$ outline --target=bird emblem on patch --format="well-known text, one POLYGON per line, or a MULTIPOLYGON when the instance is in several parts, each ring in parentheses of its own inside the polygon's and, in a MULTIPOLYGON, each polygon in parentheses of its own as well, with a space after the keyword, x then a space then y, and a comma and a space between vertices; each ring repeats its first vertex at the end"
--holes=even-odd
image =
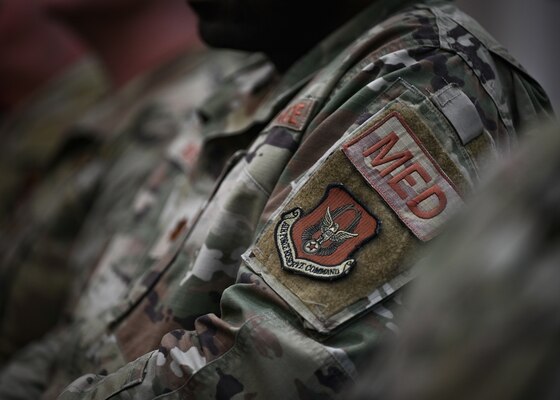
POLYGON ((335 184, 328 186, 324 195, 318 205, 307 213, 298 207, 283 213, 275 231, 275 239, 282 266, 285 270, 317 279, 332 280, 346 276, 356 266, 356 261, 352 256, 361 247, 377 235, 380 227, 378 219, 361 204, 343 185, 335 184))

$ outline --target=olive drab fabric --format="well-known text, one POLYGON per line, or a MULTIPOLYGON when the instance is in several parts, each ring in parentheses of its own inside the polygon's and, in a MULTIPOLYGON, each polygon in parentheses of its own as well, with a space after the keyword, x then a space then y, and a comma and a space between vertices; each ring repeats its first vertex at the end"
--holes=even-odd
MULTIPOLYGON (((18 120, 5 129, 15 143, 9 142, 6 161, 11 167, 1 171, 7 173, 21 166, 22 195, 11 204, 1 229, 3 247, 0 272, 2 278, 0 348, 3 361, 30 340, 39 338, 63 316, 66 302, 72 287, 80 288, 75 277, 89 277, 93 261, 87 259, 103 242, 94 242, 90 233, 88 251, 82 249, 79 263, 72 263, 73 247, 78 246, 79 231, 97 229, 96 238, 103 239, 123 221, 116 212, 101 219, 108 208, 118 210, 120 203, 128 204, 134 193, 161 158, 166 147, 183 128, 185 118, 245 56, 234 52, 216 52, 199 49, 179 56, 156 69, 136 78, 118 92, 107 96, 93 107, 81 107, 82 113, 73 120, 58 121, 87 100, 87 88, 96 93, 100 90, 90 67, 84 71, 83 67, 52 87, 50 91, 55 98, 41 103, 27 113, 36 109, 57 122, 50 125, 32 115, 18 120), (57 97, 68 98, 66 103, 57 102, 57 97)), ((195 143, 197 139, 186 136, 195 143)))
MULTIPOLYGON (((51 365, 49 385, 37 385, 45 391, 44 398, 55 398, 70 381, 60 398, 232 398, 237 395, 249 398, 345 398, 345 387, 358 377, 365 361, 377 350, 383 336, 399 329, 393 317, 402 307, 401 289, 415 276, 415 251, 440 232, 445 221, 461 207, 465 198, 487 172, 487 164, 516 145, 520 127, 548 117, 551 108, 541 88, 475 22, 445 1, 377 1, 293 65, 282 77, 277 77, 264 61, 253 62, 235 74, 196 112, 202 139, 197 163, 183 175, 166 170, 151 177, 129 211, 147 217, 144 223, 121 232, 124 244, 113 241, 109 247, 118 263, 101 262, 79 302, 94 304, 110 285, 122 285, 115 276, 125 271, 123 299, 92 317, 80 319, 60 333, 49 338, 50 352, 42 346, 41 360, 51 365), (158 237, 133 235, 154 226, 158 237), (137 247, 134 240, 151 242, 137 247)), ((12 382, 12 394, 25 380, 40 379, 29 369, 27 378, 18 369, 34 350, 30 347, 0 378, 0 383, 12 382)))

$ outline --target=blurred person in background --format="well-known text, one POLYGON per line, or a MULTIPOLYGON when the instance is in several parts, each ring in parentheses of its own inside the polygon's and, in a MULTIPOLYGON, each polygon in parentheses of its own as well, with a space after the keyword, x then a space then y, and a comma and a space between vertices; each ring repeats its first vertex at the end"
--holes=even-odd
POLYGON ((149 0, 125 0, 113 1, 109 0, 87 1, 57 0, 37 0, 46 13, 63 24, 94 50, 96 55, 101 59, 113 85, 118 88, 122 88, 132 80, 175 59, 187 50, 196 49, 201 47, 197 32, 196 18, 182 2, 175 0, 169 0, 157 2, 149 0))
MULTIPOLYGON (((4 0, 0 5, 0 106, 3 116, 0 122, 0 214, 0 320, 0 365, 5 362, 7 354, 15 350, 14 343, 8 343, 4 340, 6 315, 14 310, 15 304, 11 304, 13 283, 19 273, 17 266, 7 267, 6 262, 11 256, 15 242, 12 227, 18 218, 19 208, 27 201, 33 198, 35 192, 60 158, 60 153, 69 137, 68 133, 69 127, 108 92, 109 87, 105 73, 82 42, 61 25, 48 17, 34 0, 4 0)), ((52 325, 42 318, 41 304, 47 300, 54 307, 61 307, 63 295, 58 292, 59 280, 47 271, 38 273, 36 284, 51 288, 53 296, 47 299, 39 295, 34 297, 39 312, 30 315, 35 319, 17 338, 23 343, 37 336, 28 332, 43 331, 52 325)), ((38 292, 30 291, 24 295, 32 297, 38 292)))
MULTIPOLYGON (((128 205, 135 191, 155 166, 165 148, 182 129, 184 120, 194 105, 198 104, 241 59, 241 55, 208 53, 197 38, 195 17, 181 1, 154 1, 91 2, 71 1, 42 1, 40 10, 34 10, 44 20, 47 13, 79 38, 97 55, 114 92, 79 116, 47 129, 35 115, 26 115, 25 128, 36 141, 27 143, 45 163, 34 170, 33 183, 26 186, 25 196, 10 204, 0 231, 2 236, 0 318, 0 362, 5 362, 18 348, 42 335, 60 319, 70 288, 77 277, 89 275, 89 270, 83 261, 76 270, 70 265, 69 257, 72 246, 93 205, 97 203, 93 219, 100 232, 96 237, 105 238, 118 221, 100 220, 106 207, 117 208, 117 201, 128 205)), ((67 94, 65 82, 53 82, 50 100, 44 105, 46 114, 59 109, 66 113, 82 101, 83 85, 93 84, 96 91, 101 88, 80 75, 80 86, 67 94)), ((23 139, 20 125, 6 125, 6 135, 23 139)), ((11 159, 18 159, 18 149, 9 148, 11 158, 6 159, 6 171, 14 167, 11 159)), ((184 141, 196 143, 199 139, 196 132, 183 133, 184 141)))
MULTIPOLYGON (((169 240, 155 242, 158 238, 171 236, 176 225, 182 221, 183 215, 169 207, 177 207, 186 194, 196 190, 207 191, 208 186, 198 185, 195 189, 184 185, 187 177, 191 173, 204 138, 200 129, 200 122, 207 116, 197 106, 230 75, 240 69, 255 68, 263 81, 273 75, 272 67, 260 56, 250 56, 246 53, 230 51, 211 51, 200 47, 193 14, 186 8, 191 22, 180 16, 185 13, 185 4, 181 2, 126 1, 101 3, 96 1, 78 3, 74 1, 45 0, 56 13, 78 31, 87 43, 99 50, 105 65, 112 65, 114 81, 126 69, 135 70, 141 62, 171 54, 170 48, 177 46, 177 36, 189 40, 196 39, 195 46, 187 53, 127 85, 110 101, 106 102, 76 124, 76 129, 101 131, 105 126, 119 127, 124 133, 115 147, 121 150, 119 156, 106 171, 95 201, 74 241, 67 261, 77 276, 68 310, 70 319, 84 319, 97 314, 121 299, 128 284, 143 272, 142 259, 149 250, 149 260, 158 256, 169 240), (103 21, 103 31, 95 31, 95 20, 103 21), (128 65, 129 58, 135 54, 141 59, 128 65), (112 29, 121 32, 118 40, 113 40, 112 29), (128 27, 123 22, 123 12, 127 15, 128 27), (119 51, 124 48, 131 49, 131 53, 119 51), (132 46, 151 50, 133 50, 132 46), (108 56, 117 59, 107 61, 108 56)), ((221 148, 219 157, 225 156, 229 150, 221 148)), ((187 209, 189 204, 181 204, 182 209, 187 209)))
POLYGON ((99 66, 91 57, 85 45, 61 25, 47 17, 35 1, 27 0, 20 1, 4 0, 0 8, 0 50, 2 54, 0 62, 0 105, 2 142, 0 192, 0 216, 10 212, 18 201, 18 196, 23 195, 29 186, 53 158, 69 125, 80 116, 108 90, 106 78, 99 66))
MULTIPOLYGON (((163 207, 155 245, 130 264, 99 263, 106 275, 95 273, 77 303, 93 304, 118 285, 121 271, 142 270, 142 274, 127 283, 122 301, 92 316, 79 312, 74 322, 21 352, 0 376, 1 389, 15 398, 53 398, 71 381, 60 398, 231 398, 239 394, 249 398, 345 398, 345 386, 356 379, 369 357, 380 348, 382 335, 398 329, 392 318, 402 307, 399 296, 391 296, 412 279, 409 269, 415 262, 414 251, 437 235, 450 216, 463 206, 463 197, 475 188, 480 177, 488 173, 487 161, 508 153, 517 142, 520 128, 550 116, 550 105, 541 87, 478 24, 447 1, 332 0, 321 3, 279 0, 237 1, 191 0, 191 4, 200 17, 202 38, 213 46, 265 52, 276 68, 277 75, 261 62, 253 62, 231 78, 197 110, 203 139, 198 159, 186 179, 168 180, 166 173, 156 174, 130 212, 134 219, 163 207), (172 189, 166 201, 153 200, 169 185, 172 189)), ((114 249, 129 249, 124 242, 114 249)))
POLYGON ((353 399, 431 399, 557 399, 560 395, 560 350, 558 340, 560 333, 560 174, 560 127, 543 125, 529 142, 500 168, 486 184, 484 189, 430 250, 421 266, 423 272, 409 294, 410 309, 400 318, 401 334, 392 341, 364 375, 353 399))

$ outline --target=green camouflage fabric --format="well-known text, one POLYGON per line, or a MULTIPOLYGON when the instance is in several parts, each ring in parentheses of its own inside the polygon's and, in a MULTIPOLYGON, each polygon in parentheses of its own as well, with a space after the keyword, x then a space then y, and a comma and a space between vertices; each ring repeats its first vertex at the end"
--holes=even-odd
POLYGON ((423 265, 424 274, 409 295, 411 306, 402 322, 402 334, 371 370, 366 374, 358 392, 352 399, 474 399, 554 399, 559 397, 558 374, 560 366, 558 338, 560 331, 560 295, 558 291, 560 258, 559 234, 560 220, 560 163, 557 155, 560 150, 560 127, 540 127, 537 135, 509 160, 487 184, 485 189, 453 224, 446 235, 430 251, 423 265))
POLYGON ((231 70, 244 59, 243 55, 232 52, 210 52, 206 50, 196 50, 180 56, 163 66, 134 80, 124 88, 90 110, 68 129, 61 153, 54 157, 41 180, 18 206, 17 213, 3 231, 3 245, 7 248, 2 261, 2 310, 1 351, 3 360, 24 344, 43 335, 60 319, 76 276, 87 275, 91 267, 85 261, 76 266, 69 261, 74 243, 82 226, 98 228, 97 237, 104 237, 123 221, 113 215, 102 218, 108 208, 118 209, 119 204, 129 203, 134 193, 161 158, 167 146, 181 131, 190 111, 206 97, 231 70), (91 212, 90 223, 85 217, 91 212))
MULTIPOLYGON (((196 211, 206 199, 220 173, 218 159, 214 156, 215 165, 210 169, 196 172, 197 177, 195 181, 188 179, 194 169, 204 139, 202 125, 209 112, 223 112, 235 104, 222 104, 208 105, 207 110, 201 108, 187 112, 186 101, 200 102, 200 96, 183 96, 183 107, 173 104, 184 115, 178 133, 168 145, 157 153, 146 154, 131 150, 123 154, 113 168, 107 172, 103 188, 87 218, 84 228, 74 243, 70 259, 72 267, 77 271, 89 270, 90 274, 82 273, 76 285, 76 292, 70 308, 71 318, 81 320, 91 318, 122 300, 130 283, 141 275, 151 264, 164 256, 177 236, 195 216, 196 211), (147 169, 141 174, 137 174, 140 168, 147 169)), ((203 80, 210 80, 214 85, 218 76, 243 74, 244 80, 243 88, 235 94, 252 99, 247 104, 247 109, 239 107, 234 122, 228 124, 232 130, 236 124, 245 125, 253 107, 268 91, 258 89, 275 77, 275 72, 261 55, 246 56, 239 53, 222 52, 212 60, 213 74, 209 74, 207 68, 192 72, 188 79, 203 88, 211 86, 203 80)), ((168 121, 154 109, 154 118, 150 123, 153 129, 168 121)), ((236 85, 235 78, 220 80, 220 87, 223 91, 227 85, 236 85)), ((218 147, 219 157, 228 158, 228 148, 218 147)))
MULTIPOLYGON (((468 193, 487 172, 487 162, 510 150, 517 142, 519 128, 545 117, 551 108, 541 88, 472 20, 444 1, 373 1, 371 6, 297 62, 281 79, 264 79, 262 85, 247 85, 243 75, 232 76, 232 85, 226 85, 201 108, 203 140, 199 160, 188 177, 192 189, 210 175, 216 189, 208 189, 200 211, 163 231, 171 241, 153 262, 143 255, 142 275, 127 288, 124 300, 95 317, 78 322, 48 339, 47 345, 27 349, 2 373, 0 387, 15 398, 56 398, 62 386, 74 379, 59 398, 294 398, 345 398, 345 387, 357 379, 364 364, 380 346, 382 336, 399 330, 393 316, 403 307, 399 289, 414 277, 415 250, 439 231, 439 224, 406 225, 408 214, 372 187, 371 176, 357 168, 354 145, 392 122, 426 168, 433 168, 433 176, 455 182, 436 198, 449 194, 450 209, 462 205, 458 192, 468 193), (349 209, 355 210, 353 222, 344 224, 346 239, 356 237, 352 224, 376 237, 359 245, 354 268, 344 278, 328 281, 286 271, 295 265, 285 255, 280 226, 302 210, 307 214, 330 200, 329 191, 353 206, 333 208, 331 224, 323 232, 340 238, 339 215, 349 209), (379 229, 359 223, 369 210, 379 229), (27 360, 34 353, 41 368, 33 371, 27 360), (258 107, 254 100, 262 90, 267 92, 258 107), (249 86, 251 96, 237 95, 249 86), (47 369, 49 380, 41 375, 47 369)), ((389 154, 386 147, 371 162, 409 159, 408 153, 389 154)), ((421 197, 407 207, 418 212, 421 197)), ((180 204, 201 192, 193 189, 180 204)), ((420 180, 401 175, 412 186, 420 180)), ((320 274, 324 267, 310 268, 320 274)), ((178 209, 178 215, 193 211, 178 209)))
MULTIPOLYGON (((29 204, 35 196, 40 196, 47 190, 53 177, 64 182, 68 177, 64 170, 70 171, 85 166, 97 145, 92 141, 79 141, 72 137, 70 127, 103 98, 110 88, 101 66, 92 58, 84 57, 37 91, 23 108, 5 117, 0 128, 2 146, 0 150, 0 322, 1 326, 0 353, 0 366, 4 363, 9 355, 18 347, 46 331, 52 324, 52 318, 43 318, 42 310, 34 313, 33 308, 20 307, 23 302, 33 298, 33 305, 40 309, 44 301, 50 302, 53 308, 61 308, 64 303, 63 291, 58 289, 68 284, 62 276, 51 275, 54 268, 45 258, 45 268, 39 270, 31 266, 26 278, 33 277, 21 287, 27 286, 24 293, 16 290, 20 274, 19 264, 13 260, 17 251, 27 252, 29 249, 18 249, 18 237, 22 230, 33 228, 26 224, 34 218, 39 222, 43 219, 51 205, 47 203, 33 205, 29 204), (28 314, 30 322, 13 336, 13 340, 5 340, 6 329, 4 322, 14 318, 13 312, 28 314), (35 290, 41 284, 52 288, 48 299, 41 295, 41 290, 35 290), (36 213, 34 217, 29 217, 29 213, 36 213)), ((84 193, 91 191, 90 177, 96 173, 94 168, 85 168, 84 173, 76 177, 84 193)), ((77 194, 69 188, 59 195, 63 208, 70 204, 69 200, 77 194)), ((68 210, 71 219, 79 209, 68 210)), ((57 249, 53 248, 51 253, 56 253, 57 249)))

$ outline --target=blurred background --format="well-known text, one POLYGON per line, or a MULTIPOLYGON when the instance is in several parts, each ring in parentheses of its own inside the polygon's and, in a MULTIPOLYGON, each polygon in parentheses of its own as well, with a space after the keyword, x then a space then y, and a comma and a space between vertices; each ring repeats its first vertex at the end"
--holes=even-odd
MULTIPOLYGON (((542 85, 548 92, 557 111, 560 107, 560 81, 557 77, 556 69, 559 60, 557 39, 560 35, 558 24, 560 13, 560 0, 458 0, 457 3, 466 11, 472 15, 511 52, 542 85)), ((13 1, 3 0, 0 4, 0 47, 4 50, 1 55, 4 61, 0 61, 0 116, 12 109, 15 103, 20 103, 25 94, 35 86, 39 86, 47 77, 35 75, 30 80, 31 72, 18 68, 20 74, 14 72, 14 67, 17 63, 13 61, 6 67, 6 59, 15 48, 25 48, 8 37, 14 37, 14 32, 22 31, 29 32, 46 22, 37 15, 30 17, 31 11, 22 4, 34 4, 44 9, 32 11, 36 13, 44 13, 46 7, 53 8, 55 15, 61 8, 66 19, 65 23, 77 21, 66 17, 72 13, 65 13, 67 0, 23 0, 19 6, 15 6, 13 1), (20 82, 16 88, 17 78, 26 73, 25 84, 20 82), (20 18, 25 13, 30 15, 20 18), (19 18, 22 22, 16 22, 19 18)), ((82 37, 77 38, 57 32, 59 46, 55 48, 43 38, 43 43, 37 43, 36 49, 42 50, 49 49, 65 53, 51 60, 50 68, 55 69, 61 64, 72 61, 81 53, 88 52, 87 46, 80 46, 82 37)), ((51 25, 49 29, 62 31, 68 27, 49 17, 51 25)), ((15 60, 28 65, 31 57, 39 61, 39 51, 33 54, 25 54, 25 60, 15 60)), ((85 21, 81 20, 72 27, 81 31, 85 21)), ((179 6, 184 4, 183 0, 171 2, 179 6)), ((116 76, 117 86, 121 83, 122 77, 116 76)), ((109 24, 108 18, 101 18, 104 24, 109 24)), ((44 75, 53 71, 42 71, 44 75)), ((23 58, 21 50, 18 57, 23 58)), ((118 4, 126 2, 117 1, 118 4)))
POLYGON ((560 0, 458 0, 457 4, 475 18, 515 56, 546 90, 550 97, 556 112, 560 109, 560 82, 558 68, 560 61, 559 47, 560 29, 560 0))

